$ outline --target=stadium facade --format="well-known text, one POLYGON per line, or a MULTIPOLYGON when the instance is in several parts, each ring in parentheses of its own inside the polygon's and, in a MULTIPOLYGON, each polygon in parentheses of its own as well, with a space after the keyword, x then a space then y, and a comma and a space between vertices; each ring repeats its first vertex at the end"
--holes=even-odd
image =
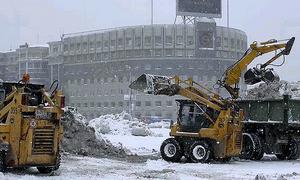
POLYGON ((216 26, 213 20, 191 24, 151 25, 128 27, 97 31, 79 33, 67 35, 59 42, 49 43, 50 47, 50 60, 62 58, 63 66, 62 78, 69 105, 77 107, 81 112, 89 118, 93 118, 102 114, 115 113, 127 110, 136 117, 146 117, 156 116, 170 119, 176 117, 176 109, 175 98, 160 96, 153 96, 141 94, 131 90, 127 87, 134 79, 144 73, 156 74, 170 76, 179 75, 183 78, 192 77, 196 81, 210 87, 220 78, 225 70, 243 55, 247 47, 247 37, 245 33, 239 30, 231 28, 216 26))

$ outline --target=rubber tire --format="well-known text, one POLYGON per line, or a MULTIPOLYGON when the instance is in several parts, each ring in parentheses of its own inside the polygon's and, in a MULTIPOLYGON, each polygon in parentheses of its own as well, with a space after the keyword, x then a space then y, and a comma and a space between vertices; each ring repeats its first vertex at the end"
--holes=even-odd
POLYGON ((281 154, 276 154, 276 157, 280 160, 295 160, 299 158, 300 152, 300 145, 299 141, 297 141, 293 139, 291 140, 290 140, 288 145, 284 147, 281 154))
POLYGON ((300 143, 297 141, 293 139, 289 142, 287 149, 286 155, 286 159, 291 160, 295 160, 299 158, 300 152, 300 143))
POLYGON ((191 144, 189 148, 189 160, 194 163, 206 163, 210 161, 211 159, 211 155, 212 155, 210 147, 208 143, 203 140, 199 140, 201 141, 196 141, 192 143, 191 144), (195 147, 196 149, 198 145, 199 146, 202 147, 205 151, 203 157, 201 158, 196 157, 194 153, 195 147))
POLYGON ((164 160, 170 162, 179 162, 181 159, 183 155, 183 151, 178 141, 174 138, 169 138, 165 140, 164 140, 160 148, 161 155, 164 160), (175 146, 175 152, 174 156, 171 157, 166 155, 165 152, 165 147, 170 144, 174 146, 175 146))
POLYGON ((53 172, 54 170, 54 168, 52 167, 37 167, 38 171, 43 174, 48 174, 53 172))
POLYGON ((263 152, 262 148, 260 152, 257 152, 255 153, 253 158, 251 159, 254 160, 261 160, 264 156, 264 150, 263 152))
POLYGON ((4 173, 5 172, 7 171, 7 167, 5 163, 5 161, 6 153, 2 151, 1 153, 0 151, 0 172, 4 173))
POLYGON ((243 145, 242 152, 240 157, 241 159, 254 160, 259 160, 263 157, 264 153, 261 141, 258 135, 257 135, 253 133, 247 133, 243 134, 243 145), (250 144, 252 147, 251 146, 251 151, 249 152, 248 148, 247 150, 248 152, 245 153, 244 150, 245 147, 244 147, 246 140, 249 141, 249 140, 251 141, 250 144), (247 137, 247 139, 244 138, 247 137))

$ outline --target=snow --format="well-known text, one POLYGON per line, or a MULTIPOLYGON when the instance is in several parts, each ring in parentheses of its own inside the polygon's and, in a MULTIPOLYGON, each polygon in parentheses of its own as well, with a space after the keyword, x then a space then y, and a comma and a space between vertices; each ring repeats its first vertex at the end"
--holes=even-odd
MULTIPOLYGON (((130 179, 179 179, 213 179, 215 180, 248 179, 252 180, 256 178, 272 180, 283 179, 292 179, 290 180, 300 179, 300 160, 294 161, 278 161, 275 156, 265 156, 262 161, 238 160, 233 160, 227 163, 213 162, 209 164, 191 163, 172 163, 162 160, 159 156, 159 149, 162 142, 169 137, 169 129, 168 123, 162 122, 154 123, 149 125, 141 123, 145 126, 150 129, 151 133, 149 136, 135 136, 131 135, 130 130, 132 123, 136 124, 136 120, 132 119, 127 113, 102 116, 89 123, 89 127, 96 127, 95 133, 101 138, 106 140, 117 146, 123 146, 130 150, 130 153, 140 155, 136 158, 142 158, 142 161, 133 161, 129 159, 101 158, 84 157, 76 155, 63 154, 62 159, 61 168, 50 176, 39 174, 36 168, 30 168, 24 171, 12 170, 4 174, 0 173, 0 179, 9 180, 61 180, 70 179, 75 180, 108 179, 130 179), (111 130, 103 134, 98 130, 100 120, 106 123, 111 130), (148 160, 149 155, 154 158, 148 160)), ((76 121, 84 123, 86 119, 76 121)), ((81 117, 79 114, 75 117, 81 117)))
POLYGON ((125 112, 118 114, 112 114, 104 115, 90 121, 87 125, 95 129, 95 133, 98 139, 103 139, 110 142, 116 147, 121 147, 129 150, 128 154, 147 155, 151 155, 158 154, 161 143, 168 137, 169 133, 169 124, 164 122, 160 122, 148 125, 144 123, 137 119, 133 118, 125 112), (145 134, 137 136, 135 130, 140 130, 145 131, 145 134))
POLYGON ((151 160, 141 163, 133 163, 124 161, 108 159, 102 159, 69 155, 65 155, 63 157, 60 170, 51 176, 48 176, 39 174, 35 168, 30 168, 24 172, 18 171, 11 171, 5 174, 0 174, 0 179, 9 180, 63 180, 67 179, 80 180, 103 179, 179 179, 204 179, 225 180, 238 179, 253 180, 258 174, 262 177, 264 177, 269 180, 284 179, 289 179, 294 180, 300 178, 300 173, 298 172, 300 168, 300 161, 278 161, 273 157, 266 157, 261 161, 232 161, 226 164, 215 163, 207 164, 181 163, 171 163, 161 160, 151 160))

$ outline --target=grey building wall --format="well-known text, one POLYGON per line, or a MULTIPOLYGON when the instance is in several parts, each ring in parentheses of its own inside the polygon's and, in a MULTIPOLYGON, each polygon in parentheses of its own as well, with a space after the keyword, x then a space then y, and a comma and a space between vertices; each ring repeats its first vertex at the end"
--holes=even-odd
MULTIPOLYGON (((165 118, 176 118, 176 105, 174 99, 180 97, 153 96, 141 94, 130 90, 128 86, 132 80, 144 73, 158 74, 171 76, 178 75, 184 78, 193 77, 194 80, 212 88, 215 83, 221 76, 227 67, 233 64, 236 60, 242 56, 247 47, 247 37, 245 33, 239 30, 230 28, 216 26, 216 23, 201 23, 194 25, 162 25, 126 27, 111 30, 88 33, 84 33, 72 36, 67 36, 60 42, 49 43, 50 47, 50 58, 49 62, 56 58, 63 62, 63 70, 61 75, 67 100, 69 105, 78 107, 81 112, 89 118, 93 118, 102 114, 115 113, 125 110, 130 111, 137 117, 158 116, 165 118), (128 97, 132 93, 131 103, 128 97)), ((220 92, 225 95, 225 91, 220 92)), ((241 89, 245 89, 244 85, 241 89)))

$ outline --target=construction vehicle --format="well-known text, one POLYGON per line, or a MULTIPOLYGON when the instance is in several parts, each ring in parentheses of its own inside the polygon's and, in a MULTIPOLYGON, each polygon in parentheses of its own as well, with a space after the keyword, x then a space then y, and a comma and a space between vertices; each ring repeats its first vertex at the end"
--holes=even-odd
POLYGON ((241 151, 242 129, 243 112, 236 106, 233 101, 224 99, 215 93, 189 78, 188 80, 182 80, 177 76, 171 78, 164 76, 159 76, 144 74, 130 85, 130 88, 136 90, 144 92, 148 94, 173 96, 178 95, 185 97, 186 99, 177 101, 179 108, 177 122, 172 124, 170 134, 172 137, 165 140, 162 144, 160 149, 163 159, 167 161, 176 162, 180 161, 184 155, 190 162, 200 162, 204 163, 214 159, 222 161, 227 161, 234 156, 239 156, 241 151))
POLYGON ((276 60, 282 56, 289 55, 295 41, 295 37, 285 40, 277 40, 273 39, 265 42, 260 43, 254 42, 251 44, 249 49, 247 50, 242 58, 227 69, 224 74, 221 80, 216 83, 225 88, 229 92, 233 99, 237 99, 239 96, 239 83, 243 71, 247 70, 244 75, 244 82, 248 85, 253 85, 263 81, 267 83, 270 83, 275 81, 279 81, 279 76, 274 72, 272 68, 266 68, 271 65, 276 66, 281 66, 284 62, 280 65, 273 65, 272 63, 276 60), (248 70, 247 69, 248 65, 255 59, 258 57, 271 52, 275 52, 277 51, 281 51, 275 54, 270 60, 263 64, 259 64, 255 67, 248 70))
POLYGON ((53 89, 50 94, 46 91, 44 85, 29 83, 30 78, 28 74, 25 74, 20 82, 1 82, 0 87, 0 170, 1 172, 5 172, 9 168, 18 168, 37 167, 40 173, 50 173, 59 168, 60 164, 60 143, 63 131, 60 120, 63 113, 63 109, 65 101, 65 97, 59 89, 58 91, 58 82, 54 81, 49 89, 53 89))
POLYGON ((217 82, 221 86, 226 88, 232 97, 231 99, 225 99, 221 97, 207 88, 195 82, 190 78, 187 80, 181 80, 178 76, 172 77, 144 74, 140 76, 137 80, 130 84, 129 88, 149 94, 174 96, 179 95, 185 97, 185 100, 177 100, 179 108, 177 122, 171 125, 171 130, 170 135, 173 137, 166 140, 162 143, 160 151, 163 159, 167 161, 178 162, 184 155, 189 161, 196 162, 207 162, 212 159, 224 161, 228 161, 234 156, 240 156, 242 149, 242 122, 244 119, 244 112, 236 103, 235 99, 239 97, 239 90, 238 86, 242 73, 255 58, 261 55, 285 48, 260 67, 256 67, 247 71, 244 76, 246 84, 255 84, 261 81, 272 82, 279 80, 279 76, 270 69, 265 68, 280 57, 289 54, 293 45, 295 38, 293 37, 286 42, 280 43, 282 41, 272 40, 261 43, 254 42, 246 52, 242 58, 226 70, 222 79, 217 82))

